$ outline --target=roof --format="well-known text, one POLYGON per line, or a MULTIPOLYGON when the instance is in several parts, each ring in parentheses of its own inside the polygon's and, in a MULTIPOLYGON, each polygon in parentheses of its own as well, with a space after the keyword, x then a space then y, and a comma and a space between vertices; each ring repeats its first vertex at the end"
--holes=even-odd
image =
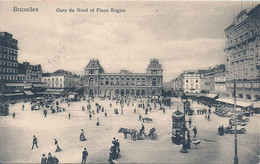
POLYGON ((103 70, 102 66, 100 64, 98 59, 91 59, 88 64, 85 68, 86 69, 102 69, 103 70))
POLYGON ((75 77, 79 77, 80 76, 72 72, 61 69, 58 70, 52 73, 52 75, 66 75, 75 77))
POLYGON ((120 72, 120 74, 132 74, 130 71, 122 69, 120 72))
POLYGON ((23 92, 27 95, 33 95, 35 94, 30 91, 25 91, 23 92))
POLYGON ((151 59, 149 65, 148 64, 148 69, 160 68, 161 70, 162 67, 159 63, 158 59, 151 59))
MULTIPOLYGON (((223 102, 225 103, 232 104, 233 106, 234 102, 234 99, 226 98, 219 98, 215 101, 223 102)), ((239 106, 244 107, 248 107, 252 105, 252 103, 248 102, 247 102, 236 100, 236 105, 239 106)))
POLYGON ((5 83, 6 86, 13 87, 11 86, 18 87, 24 87, 26 85, 23 83, 5 83))

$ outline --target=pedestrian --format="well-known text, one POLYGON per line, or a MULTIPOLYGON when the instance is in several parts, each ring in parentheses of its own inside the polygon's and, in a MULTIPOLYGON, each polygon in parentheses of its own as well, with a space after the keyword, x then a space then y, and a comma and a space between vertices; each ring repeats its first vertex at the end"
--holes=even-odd
POLYGON ((69 120, 71 118, 71 114, 69 112, 68 116, 69 120))
POLYGON ((22 108, 22 110, 23 112, 25 107, 23 103, 22 108))
POLYGON ((194 135, 195 138, 197 134, 197 129, 195 125, 193 129, 194 135))
POLYGON ((54 164, 54 160, 50 152, 48 154, 47 164, 54 164))
POLYGON ((82 111, 84 111, 85 110, 83 105, 82 107, 82 111))
POLYGON ((46 159, 45 154, 43 154, 41 160, 41 164, 47 164, 47 157, 46 159))
POLYGON ((80 140, 81 141, 86 141, 85 134, 84 136, 84 131, 85 130, 81 129, 80 140))
POLYGON ((189 118, 189 122, 188 120, 189 128, 191 128, 191 126, 192 120, 190 116, 189 118))
POLYGON ((99 126, 99 118, 97 118, 97 121, 96 126, 99 126))
POLYGON ((210 122, 210 115, 208 113, 208 119, 210 122))
POLYGON ((56 145, 55 148, 56 149, 55 152, 60 152, 61 150, 61 149, 58 144, 58 141, 55 139, 54 138, 55 142, 54 145, 56 145))
POLYGON ((141 121, 142 117, 140 112, 139 116, 139 120, 137 121, 141 121))
POLYGON ((134 115, 136 112, 136 108, 134 108, 134 115))
POLYGON ((88 153, 85 147, 82 153, 82 160, 81 164, 85 164, 86 162, 86 158, 87 160, 88 153))
POLYGON ((147 107, 145 110, 145 114, 147 115, 148 111, 147 107))
POLYGON ((106 118, 107 116, 107 111, 105 109, 105 113, 104 114, 106 118))
POLYGON ((54 164, 58 164, 59 162, 58 158, 55 156, 53 156, 53 162, 54 164))
POLYGON ((151 113, 152 108, 150 106, 149 109, 151 113))
POLYGON ((91 120, 92 115, 90 111, 89 116, 89 120, 91 120))
POLYGON ((36 148, 38 148, 37 141, 37 137, 36 139, 35 135, 33 135, 33 140, 32 151, 34 147, 35 144, 36 148))
POLYGON ((48 110, 44 109, 44 117, 47 117, 47 111, 48 110))
POLYGON ((13 112, 12 117, 14 119, 16 114, 14 113, 16 112, 13 112))

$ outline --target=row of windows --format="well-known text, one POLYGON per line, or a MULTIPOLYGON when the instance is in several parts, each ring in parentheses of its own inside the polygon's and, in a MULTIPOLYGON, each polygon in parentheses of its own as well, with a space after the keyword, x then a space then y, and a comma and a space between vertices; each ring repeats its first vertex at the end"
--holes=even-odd
MULTIPOLYGON (((100 85, 124 85, 128 86, 132 85, 133 86, 135 85, 139 86, 143 85, 144 87, 146 84, 146 78, 136 78, 138 79, 132 78, 130 81, 130 78, 120 78, 122 79, 118 78, 113 79, 115 78, 108 79, 110 78, 101 78, 100 81, 100 85)), ((161 79, 152 78, 154 79, 150 80, 152 79, 147 79, 147 85, 151 85, 152 83, 152 86, 161 85, 161 79)), ((98 84, 97 83, 97 77, 96 79, 92 78, 89 78, 89 83, 87 84, 92 85, 98 84)))
POLYGON ((0 47, 0 51, 10 54, 10 53, 15 54, 17 54, 17 50, 15 50, 8 48, 4 48, 0 47))
POLYGON ((0 72, 9 73, 17 73, 17 70, 15 69, 5 68, 1 68, 0 66, 0 72))
POLYGON ((15 56, 8 55, 2 54, 0 54, 0 58, 11 60, 13 60, 17 61, 17 57, 15 56))
POLYGON ((0 78, 0 80, 8 80, 15 81, 19 80, 17 76, 7 75, 1 75, 0 78))
MULTIPOLYGON (((186 80, 186 83, 188 83, 189 81, 190 80, 186 80)), ((193 79, 191 79, 190 82, 192 82, 193 82, 193 79)), ((198 83, 198 80, 195 80, 196 83, 198 83)))
POLYGON ((60 78, 43 78, 44 82, 50 81, 48 82, 52 81, 53 83, 54 81, 58 81, 62 82, 64 80, 62 78, 58 79, 60 78))
POLYGON ((4 61, 0 61, 0 65, 6 66, 17 67, 19 65, 17 63, 4 61))

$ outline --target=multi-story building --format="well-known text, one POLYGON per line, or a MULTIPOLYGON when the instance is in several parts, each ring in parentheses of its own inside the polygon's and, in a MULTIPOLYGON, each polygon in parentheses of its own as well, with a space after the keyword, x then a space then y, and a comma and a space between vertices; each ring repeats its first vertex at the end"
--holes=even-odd
POLYGON ((221 98, 222 97, 226 97, 226 86, 225 81, 226 83, 225 76, 225 65, 223 64, 219 65, 214 69, 214 86, 215 92, 219 94, 221 98))
MULTIPOLYGON (((62 70, 58 70, 52 73, 43 73, 42 76, 42 82, 44 82, 46 83, 48 88, 55 89, 60 89, 63 93, 63 90, 65 94, 66 93, 70 91, 74 91, 75 89, 80 87, 80 76, 76 75, 76 74, 69 71, 62 70)), ((47 91, 53 91, 49 89, 49 90, 47 89, 47 91)), ((56 90, 55 91, 56 93, 56 90)))
POLYGON ((200 73, 199 75, 198 71, 184 71, 180 76, 175 79, 173 83, 174 85, 173 87, 176 93, 178 93, 180 96, 182 93, 195 94, 201 93, 201 89, 200 84, 201 86, 200 77, 200 73))
POLYGON ((237 82, 237 96, 241 98, 248 99, 255 99, 260 100, 260 51, 260 5, 257 5, 255 8, 242 10, 235 18, 232 24, 225 29, 226 43, 225 51, 226 55, 226 76, 225 74, 226 82, 226 91, 231 98, 234 88, 234 80, 238 81, 237 82))
POLYGON ((22 64, 20 63, 18 63, 18 74, 24 74, 25 76, 24 75, 24 80, 26 83, 41 82, 42 74, 42 69, 40 64, 35 65, 31 65, 31 64, 27 62, 23 62, 22 64))
POLYGON ((0 92, 7 93, 17 92, 21 92, 23 89, 24 85, 17 76, 18 74, 18 63, 17 59, 18 53, 18 40, 14 39, 12 34, 5 32, 0 32, 0 92))
POLYGON ((85 67, 84 80, 85 95, 88 96, 112 97, 117 96, 140 96, 144 97, 155 96, 159 96, 162 94, 163 76, 163 71, 162 67, 159 63, 158 59, 151 59, 149 64, 146 70, 146 73, 133 73, 126 70, 122 70, 118 73, 105 73, 104 70, 97 59, 91 59, 87 66, 85 67))
POLYGON ((196 93, 196 94, 201 92, 200 87, 200 76, 197 72, 193 72, 194 71, 190 72, 185 72, 183 75, 183 89, 184 93, 196 93))

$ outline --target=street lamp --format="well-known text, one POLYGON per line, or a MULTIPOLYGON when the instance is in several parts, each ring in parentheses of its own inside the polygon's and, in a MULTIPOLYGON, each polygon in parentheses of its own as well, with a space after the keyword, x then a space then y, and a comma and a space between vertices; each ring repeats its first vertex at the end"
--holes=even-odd
POLYGON ((186 107, 185 106, 185 102, 183 98, 181 98, 181 100, 183 104, 183 114, 184 120, 182 129, 183 135, 183 139, 181 152, 184 153, 188 153, 186 146, 187 145, 186 142, 185 132, 186 130, 186 121, 185 116, 186 110, 185 112, 186 107))
POLYGON ((234 117, 235 115, 234 122, 234 126, 235 130, 234 135, 234 164, 238 164, 238 160, 237 149, 237 121, 236 106, 236 81, 234 78, 234 117))

